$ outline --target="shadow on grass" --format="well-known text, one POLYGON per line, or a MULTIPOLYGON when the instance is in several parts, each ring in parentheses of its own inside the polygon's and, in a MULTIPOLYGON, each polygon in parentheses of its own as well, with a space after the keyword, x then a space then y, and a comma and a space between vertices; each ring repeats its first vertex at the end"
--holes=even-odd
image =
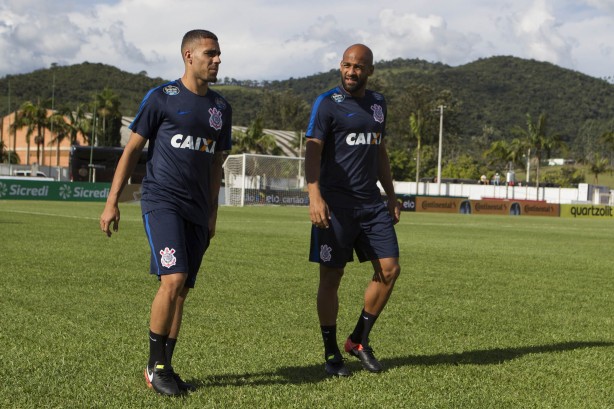
MULTIPOLYGON (((582 342, 568 342, 549 345, 520 347, 514 348, 500 348, 485 350, 468 351, 460 353, 399 357, 382 359, 381 362, 386 369, 405 366, 459 365, 490 365, 503 363, 530 354, 561 352, 586 348, 614 346, 614 342, 582 342)), ((290 367, 283 367, 271 372, 256 372, 252 373, 211 375, 203 379, 190 379, 189 381, 199 388, 217 386, 239 386, 248 385, 252 386, 278 384, 295 384, 316 383, 328 378, 324 371, 323 362, 318 364, 290 367)), ((359 362, 354 359, 346 361, 346 365, 351 372, 362 370, 359 362)))

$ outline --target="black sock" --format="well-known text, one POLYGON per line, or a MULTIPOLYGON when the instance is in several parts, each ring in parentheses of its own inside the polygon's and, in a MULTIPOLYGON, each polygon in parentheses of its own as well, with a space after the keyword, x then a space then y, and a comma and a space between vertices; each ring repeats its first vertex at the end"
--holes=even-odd
POLYGON ((378 316, 367 313, 363 308, 355 328, 353 332, 350 336, 351 341, 355 343, 359 343, 364 346, 368 345, 369 341, 369 335, 374 324, 378 317, 378 316))
POLYGON ((166 342, 165 349, 166 363, 170 366, 172 366, 172 359, 177 340, 176 338, 168 338, 166 342))
POLYGON ((336 325, 331 326, 321 326, 321 330, 322 336, 324 343, 325 352, 325 356, 332 354, 336 354, 338 351, 338 347, 336 337, 336 325))
POLYGON ((154 333, 150 329, 149 334, 149 341, 150 353, 149 360, 148 364, 149 368, 153 368, 156 363, 162 364, 166 365, 166 356, 165 352, 168 335, 162 335, 154 333))

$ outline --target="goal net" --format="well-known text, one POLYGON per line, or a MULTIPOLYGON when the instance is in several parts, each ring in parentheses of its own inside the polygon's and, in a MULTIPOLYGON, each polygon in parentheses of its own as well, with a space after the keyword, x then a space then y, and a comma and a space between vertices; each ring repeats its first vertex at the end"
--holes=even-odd
POLYGON ((239 154, 237 155, 229 155, 224 163, 225 185, 225 204, 236 206, 257 205, 308 205, 308 196, 304 186, 304 158, 252 154, 239 154))

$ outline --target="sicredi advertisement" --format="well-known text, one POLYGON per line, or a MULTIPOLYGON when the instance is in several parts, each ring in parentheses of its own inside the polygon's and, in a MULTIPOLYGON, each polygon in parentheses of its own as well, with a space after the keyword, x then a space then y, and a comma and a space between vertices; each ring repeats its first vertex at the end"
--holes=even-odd
POLYGON ((110 191, 110 183, 64 182, 34 181, 26 180, 22 181, 17 179, 2 179, 0 182, 0 200, 43 200, 66 201, 105 201, 110 191))

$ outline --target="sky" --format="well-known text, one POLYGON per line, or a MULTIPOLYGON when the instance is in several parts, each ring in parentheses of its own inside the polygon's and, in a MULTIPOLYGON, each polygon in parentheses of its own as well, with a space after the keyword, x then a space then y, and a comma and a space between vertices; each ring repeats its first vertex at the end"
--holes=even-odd
POLYGON ((53 65, 71 65, 86 62, 108 64, 131 73, 145 72, 150 76, 169 80, 178 78, 184 73, 179 44, 185 32, 197 28, 209 29, 219 37, 222 63, 218 76, 246 80, 281 80, 304 77, 337 68, 343 52, 350 44, 363 43, 373 49, 375 61, 399 58, 418 59, 458 66, 483 58, 505 55, 548 62, 598 78, 614 78, 614 0, 290 0, 53 0, 0 0, 0 76, 26 73, 53 65))

